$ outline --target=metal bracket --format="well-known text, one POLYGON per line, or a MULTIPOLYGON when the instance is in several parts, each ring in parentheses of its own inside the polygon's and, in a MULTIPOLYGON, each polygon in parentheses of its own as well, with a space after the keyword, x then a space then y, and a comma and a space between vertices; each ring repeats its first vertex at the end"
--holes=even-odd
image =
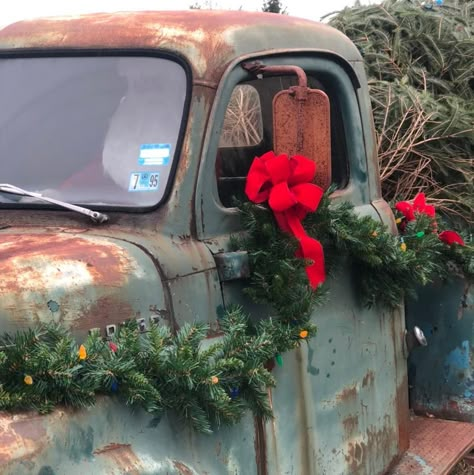
POLYGON ((214 255, 217 269, 221 281, 229 281, 243 279, 250 277, 250 272, 248 255, 246 251, 237 251, 233 252, 219 253, 214 255))

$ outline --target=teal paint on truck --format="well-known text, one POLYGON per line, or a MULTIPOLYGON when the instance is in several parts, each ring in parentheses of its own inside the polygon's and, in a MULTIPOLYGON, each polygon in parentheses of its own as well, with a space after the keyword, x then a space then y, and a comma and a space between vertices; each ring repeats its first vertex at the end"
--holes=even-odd
MULTIPOLYGON (((23 56, 59 56, 123 54, 148 55, 176 55, 190 68, 189 101, 185 112, 182 142, 176 158, 176 170, 166 200, 158 208, 139 212, 108 211, 110 222, 94 227, 81 215, 55 210, 10 208, 0 210, 0 331, 13 331, 53 318, 69 326, 79 339, 95 327, 104 334, 127 318, 151 320, 176 328, 193 319, 211 324, 210 340, 219 337, 216 321, 230 304, 240 304, 256 315, 269 313, 270 309, 250 303, 243 293, 243 258, 234 259, 224 276, 216 263, 230 248, 230 236, 241 229, 236 209, 224 208, 219 200, 215 174, 216 151, 225 111, 234 86, 250 76, 240 65, 244 60, 261 60, 270 65, 295 64, 330 84, 337 96, 344 123, 344 133, 349 171, 348 184, 334 194, 334 200, 350 200, 359 212, 393 225, 393 216, 381 198, 366 77, 358 50, 345 36, 327 26, 286 16, 238 12, 209 12, 192 11, 102 14, 21 22, 0 30, 0 58, 23 56)), ((0 461, 3 474, 117 473, 158 474, 365 474, 383 473, 408 447, 408 415, 406 365, 403 344, 405 325, 403 312, 360 308, 352 284, 355 277, 349 264, 331 280, 331 302, 312 316, 320 332, 310 344, 283 357, 283 366, 273 369, 279 385, 270 395, 276 419, 266 423, 247 417, 238 427, 222 428, 211 436, 198 435, 184 428, 170 413, 159 420, 139 411, 135 414, 112 398, 100 398, 94 408, 78 411, 59 409, 46 416, 0 414, 0 461)))
POLYGON ((461 278, 457 278, 448 283, 438 282, 420 291, 420 300, 408 302, 409 324, 416 317, 418 324, 424 332, 429 345, 424 351, 414 351, 410 356, 408 363, 410 386, 410 397, 412 406, 421 413, 428 413, 444 418, 470 422, 474 422, 474 313, 474 294, 472 284, 461 278))

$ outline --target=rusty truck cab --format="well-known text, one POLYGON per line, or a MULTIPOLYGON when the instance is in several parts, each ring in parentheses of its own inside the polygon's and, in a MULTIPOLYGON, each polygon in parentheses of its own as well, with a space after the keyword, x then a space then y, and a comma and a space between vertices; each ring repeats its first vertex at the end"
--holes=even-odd
MULTIPOLYGON (((0 181, 80 207, 76 209, 28 196, 0 194, 0 331, 12 332, 53 320, 70 329, 79 340, 96 328, 107 339, 125 319, 136 318, 143 331, 153 322, 178 328, 186 321, 204 321, 214 329, 225 308, 238 302, 251 312, 259 311, 242 293, 243 262, 228 257, 230 236, 242 228, 232 198, 240 195, 252 158, 273 148, 272 102, 277 93, 295 85, 296 77, 286 71, 267 76, 243 65, 289 66, 303 69, 310 87, 324 92, 331 104, 327 149, 332 180, 338 187, 333 200, 349 200, 360 214, 370 215, 395 229, 392 213, 381 195, 367 82, 360 53, 344 35, 325 25, 281 15, 236 12, 188 11, 100 14, 19 22, 0 30, 0 75, 2 82, 0 181)), ((73 411, 63 407, 47 415, 0 413, 0 459, 3 474, 115 473, 380 474, 392 467, 409 448, 409 417, 404 310, 364 309, 357 303, 349 270, 332 279, 332 300, 313 317, 320 331, 310 345, 298 349, 286 357, 284 367, 273 369, 279 386, 270 394, 275 418, 268 423, 248 416, 238 427, 224 428, 209 436, 196 435, 173 418, 172 412, 159 420, 141 412, 133 413, 113 398, 100 398, 92 409, 73 411)))

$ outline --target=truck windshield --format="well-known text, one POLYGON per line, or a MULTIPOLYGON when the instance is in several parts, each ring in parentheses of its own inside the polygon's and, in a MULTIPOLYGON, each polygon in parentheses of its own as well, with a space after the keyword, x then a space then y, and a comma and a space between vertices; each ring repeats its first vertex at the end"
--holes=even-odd
MULTIPOLYGON (((150 207, 159 203, 163 197, 176 155, 177 142, 182 122, 187 89, 185 69, 170 59, 145 57, 97 57, 60 57, 4 58, 0 60, 0 181, 71 203, 117 207, 150 207)), ((0 203, 16 206, 18 201, 0 193, 0 203)), ((39 205, 43 203, 30 197, 25 202, 39 205)))

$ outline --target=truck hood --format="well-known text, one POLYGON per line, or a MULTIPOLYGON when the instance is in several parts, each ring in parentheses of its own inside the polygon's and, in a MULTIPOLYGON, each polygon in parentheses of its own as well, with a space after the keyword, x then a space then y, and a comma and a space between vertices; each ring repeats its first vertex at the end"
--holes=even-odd
POLYGON ((0 232, 0 334, 33 327, 43 322, 57 322, 68 328, 78 337, 85 337, 91 328, 99 329, 105 335, 106 326, 120 323, 129 318, 144 319, 147 326, 151 318, 168 320, 168 309, 165 303, 164 289, 156 263, 145 251, 133 244, 119 239, 90 235, 83 232, 46 231, 35 232, 10 229, 0 232))

